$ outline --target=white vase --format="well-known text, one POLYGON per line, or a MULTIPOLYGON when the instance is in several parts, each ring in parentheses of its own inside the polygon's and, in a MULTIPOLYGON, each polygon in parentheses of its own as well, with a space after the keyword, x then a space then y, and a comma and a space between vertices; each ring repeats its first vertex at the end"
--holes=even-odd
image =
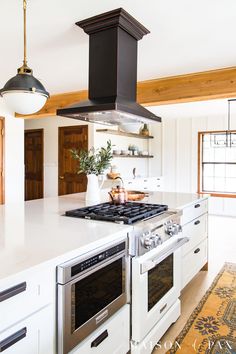
POLYGON ((87 177, 87 184, 86 199, 86 203, 93 204, 100 202, 100 189, 98 180, 98 176, 97 176, 94 174, 88 174, 87 177))

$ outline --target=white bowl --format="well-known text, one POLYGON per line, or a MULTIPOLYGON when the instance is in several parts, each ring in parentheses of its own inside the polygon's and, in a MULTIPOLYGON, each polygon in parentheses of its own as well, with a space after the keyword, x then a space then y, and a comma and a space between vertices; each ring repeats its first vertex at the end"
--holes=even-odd
POLYGON ((121 130, 125 132, 132 133, 140 134, 139 133, 139 131, 141 127, 141 124, 139 123, 123 123, 119 125, 120 129, 121 130))
POLYGON ((116 149, 118 150, 113 150, 113 154, 116 155, 120 155, 121 154, 121 150, 120 150, 116 149))

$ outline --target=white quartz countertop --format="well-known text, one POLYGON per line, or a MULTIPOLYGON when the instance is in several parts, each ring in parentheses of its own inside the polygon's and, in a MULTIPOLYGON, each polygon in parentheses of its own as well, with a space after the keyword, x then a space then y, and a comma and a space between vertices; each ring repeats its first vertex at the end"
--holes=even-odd
POLYGON ((195 193, 195 194, 184 193, 164 192, 150 192, 148 197, 143 200, 144 201, 150 203, 166 204, 171 209, 181 209, 187 206, 195 203, 200 200, 208 199, 208 195, 204 194, 199 194, 195 193))
MULTIPOLYGON (((73 218, 63 216, 64 211, 79 208, 85 206, 85 193, 80 193, 67 196, 37 200, 15 205, 0 206, 0 280, 30 268, 52 260, 58 264, 110 242, 117 240, 126 235, 133 226, 121 225, 113 223, 73 218)), ((181 208, 202 198, 202 196, 195 194, 185 194, 161 192, 153 192, 149 197, 144 199, 143 202, 166 204, 172 209, 181 208)), ((107 192, 103 190, 103 200, 107 200, 107 192)))

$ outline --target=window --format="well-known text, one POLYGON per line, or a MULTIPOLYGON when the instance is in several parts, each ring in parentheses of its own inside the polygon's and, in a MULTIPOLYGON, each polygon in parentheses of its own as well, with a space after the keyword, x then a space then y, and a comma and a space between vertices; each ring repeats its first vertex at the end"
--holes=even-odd
POLYGON ((232 131, 228 132, 224 131, 219 131, 215 132, 199 132, 199 149, 198 147, 199 154, 199 178, 198 182, 199 186, 199 192, 206 193, 217 196, 223 196, 236 197, 236 131, 232 131))

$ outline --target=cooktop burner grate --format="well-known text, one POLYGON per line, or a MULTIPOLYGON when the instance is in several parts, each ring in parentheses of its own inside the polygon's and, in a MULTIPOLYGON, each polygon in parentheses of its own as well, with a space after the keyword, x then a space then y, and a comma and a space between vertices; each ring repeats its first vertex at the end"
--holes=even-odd
POLYGON ((128 202, 121 205, 114 205, 110 203, 102 203, 97 205, 66 211, 65 215, 68 216, 73 217, 90 219, 106 221, 128 224, 133 224, 133 223, 147 218, 153 216, 155 216, 162 213, 168 209, 167 205, 156 204, 140 203, 128 202))

